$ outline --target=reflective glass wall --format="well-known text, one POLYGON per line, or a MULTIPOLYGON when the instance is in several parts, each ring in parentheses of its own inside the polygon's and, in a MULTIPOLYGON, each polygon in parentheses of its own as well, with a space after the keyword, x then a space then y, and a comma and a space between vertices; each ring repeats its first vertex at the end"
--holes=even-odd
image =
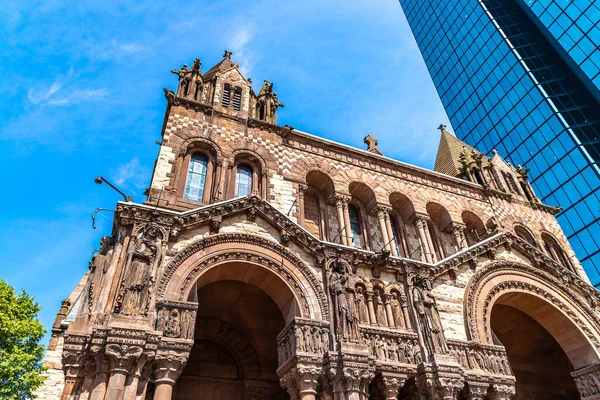
POLYGON ((558 219, 594 285, 600 281, 600 170, 596 163, 600 158, 600 92, 594 82, 599 75, 590 67, 584 71, 583 66, 589 60, 595 64, 598 52, 590 48, 584 38, 598 47, 600 41, 596 34, 600 19, 594 16, 599 9, 589 1, 527 0, 400 0, 417 42, 458 137, 480 150, 488 152, 495 148, 514 165, 520 164, 531 168, 530 177, 538 195, 545 204, 563 206, 558 219), (554 16, 548 28, 536 16, 536 12, 543 17, 546 12, 554 16), (586 47, 585 60, 572 54, 581 46, 586 47), (564 34, 573 35, 574 46, 568 47, 564 34), (578 11, 584 10, 586 20, 574 12, 573 3, 578 11), (555 5, 562 11, 557 15, 555 5))

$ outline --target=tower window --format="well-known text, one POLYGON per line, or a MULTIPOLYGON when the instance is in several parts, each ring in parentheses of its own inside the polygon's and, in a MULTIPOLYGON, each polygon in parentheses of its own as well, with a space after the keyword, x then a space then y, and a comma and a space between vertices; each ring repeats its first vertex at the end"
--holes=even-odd
POLYGON ((234 111, 240 111, 241 107, 241 98, 242 92, 241 88, 237 87, 234 89, 233 100, 233 107, 234 111))
POLYGON ((355 247, 361 247, 361 229, 358 209, 354 205, 350 204, 348 206, 348 211, 350 223, 350 228, 351 238, 355 247))
POLYGON ((191 158, 189 165, 184 197, 189 200, 200 202, 202 202, 207 172, 208 159, 203 153, 194 153, 191 158))
POLYGON ((237 168, 236 193, 236 197, 245 196, 251 194, 252 190, 253 182, 253 169, 246 165, 239 165, 237 168))
POLYGON ((224 87, 222 99, 222 106, 226 108, 228 108, 230 103, 231 92, 231 88, 229 84, 225 84, 224 87))

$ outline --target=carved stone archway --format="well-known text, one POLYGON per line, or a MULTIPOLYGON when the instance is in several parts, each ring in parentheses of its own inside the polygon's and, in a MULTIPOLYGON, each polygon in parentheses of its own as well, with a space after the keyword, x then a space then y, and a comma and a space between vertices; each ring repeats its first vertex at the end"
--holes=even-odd
MULTIPOLYGON (((473 341, 490 345, 498 340, 492 330, 492 310, 501 307, 515 310, 530 319, 535 324, 539 324, 556 342, 558 351, 563 351, 572 366, 571 373, 583 398, 596 398, 591 396, 600 395, 600 387, 581 388, 582 382, 598 379, 597 373, 590 371, 600 365, 600 320, 584 299, 580 297, 561 282, 537 268, 522 264, 510 262, 497 262, 484 267, 473 276, 466 289, 464 300, 464 310, 468 337, 473 341)), ((523 324, 520 329, 525 329, 523 324)))
POLYGON ((526 309, 526 306, 519 306, 521 310, 535 319, 556 338, 569 357, 576 369, 600 361, 600 320, 586 303, 559 281, 540 270, 527 265, 509 262, 498 262, 481 269, 473 276, 466 289, 464 306, 467 330, 470 339, 482 343, 493 344, 493 338, 490 326, 490 317, 493 306, 503 295, 510 293, 523 293, 548 305, 547 311, 552 313, 552 318, 536 318, 535 311, 526 309), (559 339, 565 334, 560 331, 561 327, 570 326, 570 344, 559 339))
MULTIPOLYGON (((268 270, 286 284, 295 297, 299 308, 297 317, 309 318, 319 320, 327 320, 329 313, 327 305, 327 298, 319 279, 306 263, 285 247, 271 240, 253 235, 237 234, 221 234, 200 239, 190 244, 177 253, 166 266, 157 288, 158 298, 171 299, 179 301, 187 299, 194 287, 201 277, 212 269, 226 264, 237 263, 244 263, 268 270)), ((265 282, 258 282, 259 287, 265 282)), ((289 314, 286 319, 290 318, 289 314)))

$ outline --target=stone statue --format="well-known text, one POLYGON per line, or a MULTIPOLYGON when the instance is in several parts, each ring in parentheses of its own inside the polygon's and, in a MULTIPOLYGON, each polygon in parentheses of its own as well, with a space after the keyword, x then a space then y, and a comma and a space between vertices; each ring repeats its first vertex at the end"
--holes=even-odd
POLYGON ((167 322, 164 332, 166 336, 175 338, 180 337, 181 333, 181 315, 178 309, 174 308, 169 312, 169 316, 167 322))
POLYGON ((405 326, 403 313, 398 297, 397 293, 393 292, 391 298, 390 303, 392 310, 392 314, 394 319, 394 323, 397 328, 404 328, 405 326))
POLYGON ((295 334, 296 350, 299 351, 303 352, 305 351, 304 340, 304 335, 302 330, 300 327, 296 327, 295 330, 295 334))
POLYGON ((191 310, 183 310, 182 316, 181 337, 188 339, 193 339, 194 335, 195 325, 194 316, 194 312, 191 310))
POLYGON ((418 275, 414 278, 413 285, 413 298, 415 310, 418 317, 420 333, 429 355, 436 354, 448 354, 448 349, 444 335, 440 317, 438 312, 436 303, 434 298, 429 291, 427 282, 422 276, 418 275))
POLYGON ((187 69, 187 64, 183 64, 182 68, 178 70, 175 69, 171 70, 171 72, 178 75, 179 80, 179 84, 178 89, 176 95, 179 97, 184 97, 187 93, 188 89, 189 81, 188 73, 191 71, 187 69))
POLYGON ((362 322, 368 324, 369 322, 368 308, 367 307, 363 291, 363 289, 361 286, 357 286, 356 289, 356 301, 358 312, 360 322, 362 322))
POLYGON ((154 267, 160 262, 161 251, 161 233, 158 227, 154 224, 149 224, 143 229, 137 235, 129 244, 125 266, 125 273, 121 284, 120 293, 117 299, 117 304, 115 312, 130 315, 142 314, 147 315, 150 298, 150 288, 153 282, 152 275, 154 267))
POLYGON ((305 326, 304 329, 304 343, 306 350, 306 351, 311 353, 314 352, 314 347, 313 338, 310 326, 305 326))
POLYGON ((99 293, 99 289, 102 285, 104 274, 108 271, 113 251, 114 241, 112 237, 105 236, 100 239, 100 247, 99 252, 92 257, 89 264, 90 272, 86 296, 86 301, 88 317, 89 319, 91 317, 93 304, 94 304, 99 293))
POLYGON ((382 296, 379 290, 375 289, 374 292, 373 296, 373 300, 377 322, 378 325, 383 326, 387 326, 385 312, 384 304, 383 303, 382 296))
POLYGON ((338 340, 345 341, 358 342, 360 339, 358 327, 358 314, 356 310, 354 295, 355 290, 345 264, 335 259, 329 281, 329 288, 332 298, 333 307, 335 311, 335 316, 336 336, 338 340))
POLYGON ((167 308, 166 307, 162 307, 158 312, 156 324, 156 330, 160 331, 164 331, 165 328, 169 317, 169 312, 167 308))

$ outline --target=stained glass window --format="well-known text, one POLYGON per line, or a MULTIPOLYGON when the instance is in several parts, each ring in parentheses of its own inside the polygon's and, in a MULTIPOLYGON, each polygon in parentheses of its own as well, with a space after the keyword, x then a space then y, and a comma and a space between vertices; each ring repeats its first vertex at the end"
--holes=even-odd
POLYGON ((248 195, 252 193, 253 179, 253 171, 251 167, 244 165, 239 165, 237 168, 237 173, 236 196, 240 197, 248 195))

